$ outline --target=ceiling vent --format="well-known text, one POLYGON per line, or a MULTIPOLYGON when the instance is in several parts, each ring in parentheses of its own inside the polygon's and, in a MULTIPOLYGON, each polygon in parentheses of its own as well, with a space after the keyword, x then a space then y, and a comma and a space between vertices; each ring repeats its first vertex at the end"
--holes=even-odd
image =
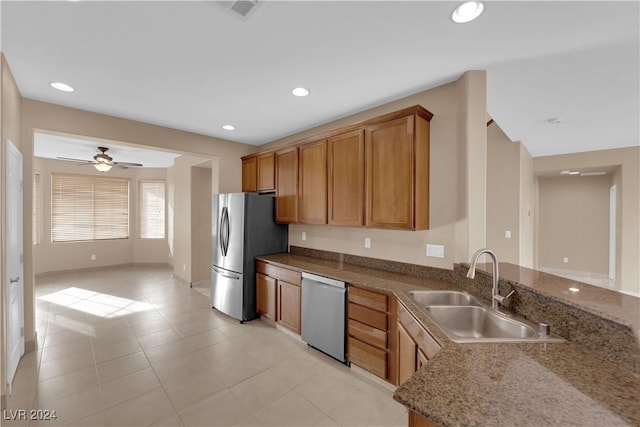
POLYGON ((218 3, 242 16, 242 17, 246 17, 249 12, 258 4, 258 0, 239 0, 237 1, 216 1, 218 3))

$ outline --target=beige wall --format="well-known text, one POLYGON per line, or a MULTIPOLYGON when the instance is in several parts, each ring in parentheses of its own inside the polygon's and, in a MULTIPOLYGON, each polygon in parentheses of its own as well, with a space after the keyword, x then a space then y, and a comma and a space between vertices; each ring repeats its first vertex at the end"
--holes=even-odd
MULTIPOLYGON (((640 146, 626 148, 534 158, 534 173, 539 176, 550 172, 568 169, 613 167, 620 167, 619 178, 615 172, 612 180, 618 183, 619 210, 620 220, 617 232, 619 239, 618 262, 620 263, 619 272, 616 276, 616 288, 624 292, 639 294, 640 288, 640 235, 640 146)), ((543 248, 539 248, 540 256, 543 248)), ((538 232, 539 236, 541 231, 539 226, 538 232)))
MULTIPOLYGON (((3 54, 0 54, 0 127, 0 224, 0 338, 0 388, 3 405, 6 395, 6 337, 5 304, 6 291, 5 264, 5 252, 6 248, 5 235, 6 224, 5 213, 6 199, 5 166, 7 139, 11 140, 14 145, 25 155, 24 145, 20 132, 20 124, 21 96, 8 64, 3 54)), ((33 311, 25 310, 25 326, 33 323, 33 311)), ((25 300, 34 296, 32 290, 28 289, 25 279, 25 290, 24 294, 25 300)), ((33 335, 31 335, 26 341, 33 341, 33 335)), ((25 264, 25 274, 28 268, 25 264)), ((29 240, 25 239, 25 246, 29 240)), ((25 194, 25 207, 27 198, 25 194)))
POLYGON ((469 254, 484 245, 485 203, 485 191, 486 89, 486 74, 481 71, 472 71, 465 74, 458 80, 327 124, 259 147, 255 151, 281 146, 320 132, 363 121, 376 116, 418 104, 435 114, 431 122, 430 177, 430 230, 417 232, 343 227, 301 225, 289 225, 289 243, 293 245, 451 269, 455 261, 469 261, 469 254), (425 249, 426 243, 445 245, 445 258, 426 258, 425 249), (363 244, 365 236, 372 239, 371 249, 365 249, 363 244), (307 241, 301 241, 301 231, 307 232, 307 241))
POLYGON ((608 274, 609 235, 609 189, 612 183, 611 176, 597 177, 563 176, 561 177, 540 177, 539 182, 539 263, 541 267, 608 274), (563 263, 563 257, 567 257, 569 262, 563 263))
POLYGON ((191 167, 191 233, 192 237, 191 246, 192 272, 191 283, 201 282, 210 280, 211 274, 211 262, 212 250, 211 246, 212 210, 212 172, 210 166, 211 162, 205 162, 207 164, 191 167))
POLYGON ((130 222, 129 239, 110 240, 106 241, 51 243, 51 173, 66 173, 90 175, 105 175, 90 167, 79 168, 75 163, 38 158, 34 158, 33 171, 41 174, 42 235, 40 244, 34 245, 34 274, 132 263, 169 263, 169 253, 167 239, 139 239, 138 234, 138 180, 143 179, 166 179, 166 169, 140 168, 123 169, 115 168, 108 172, 109 177, 125 178, 130 180, 130 222), (96 254, 96 261, 91 260, 91 254, 96 254))
POLYGON ((501 262, 509 262, 519 265, 520 257, 520 154, 520 144, 512 142, 495 122, 487 127, 487 247, 492 248, 501 262), (506 238, 504 234, 507 230, 511 232, 511 238, 506 238))
MULTIPOLYGON (((197 185, 207 186, 209 204, 211 199, 211 190, 215 184, 211 177, 209 184, 202 183, 203 175, 196 172, 197 181, 192 182, 193 176, 192 172, 195 167, 204 163, 213 164, 210 158, 202 156, 192 156, 184 155, 176 159, 173 166, 167 169, 167 180, 169 188, 168 207, 170 229, 169 234, 170 255, 172 262, 174 275, 191 284, 202 279, 194 279, 194 256, 198 257, 203 252, 210 251, 210 239, 205 243, 199 239, 193 239, 192 231, 197 232, 204 225, 193 222, 195 215, 198 222, 198 215, 193 212, 193 208, 197 209, 200 202, 192 200, 192 192, 199 192, 197 185)), ((196 268, 202 263, 195 261, 196 268)), ((212 170, 210 176, 214 175, 212 170)))
POLYGON ((535 207, 532 157, 521 142, 512 142, 495 121, 487 129, 487 246, 495 251, 500 262, 509 262, 529 267, 533 267, 534 229, 533 215, 535 207), (511 233, 511 238, 506 238, 505 233, 508 229, 511 233))

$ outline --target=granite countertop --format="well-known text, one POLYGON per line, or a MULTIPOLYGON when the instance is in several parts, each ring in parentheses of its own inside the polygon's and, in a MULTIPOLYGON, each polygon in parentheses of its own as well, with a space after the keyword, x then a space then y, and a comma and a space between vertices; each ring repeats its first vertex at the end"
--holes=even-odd
MULTIPOLYGON (((452 342, 408 296, 408 291, 420 288, 435 289, 459 289, 445 273, 440 277, 420 277, 342 263, 337 261, 290 254, 276 254, 256 258, 284 267, 313 273, 393 294, 432 334, 443 348, 408 380, 396 389, 394 399, 420 414, 443 426, 544 426, 595 426, 640 425, 640 376, 570 342, 560 343, 533 343, 459 344, 452 342)), ((547 279, 533 280, 535 275, 518 270, 525 285, 532 284, 541 292, 562 292, 553 289, 547 279)), ((510 271, 501 264, 501 278, 505 273, 511 281, 516 270, 510 271)), ((607 312, 608 307, 597 307, 607 312)))

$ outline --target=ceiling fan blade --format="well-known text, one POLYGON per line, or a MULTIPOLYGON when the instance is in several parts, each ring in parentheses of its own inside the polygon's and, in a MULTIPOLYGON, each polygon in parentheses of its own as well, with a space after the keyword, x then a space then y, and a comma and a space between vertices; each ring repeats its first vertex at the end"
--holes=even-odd
POLYGON ((77 162, 91 164, 95 164, 96 162, 92 160, 87 160, 71 158, 61 157, 56 157, 56 159, 60 160, 77 162))
POLYGON ((129 167, 143 167, 143 164, 139 163, 123 162, 113 162, 113 165, 115 165, 129 167))

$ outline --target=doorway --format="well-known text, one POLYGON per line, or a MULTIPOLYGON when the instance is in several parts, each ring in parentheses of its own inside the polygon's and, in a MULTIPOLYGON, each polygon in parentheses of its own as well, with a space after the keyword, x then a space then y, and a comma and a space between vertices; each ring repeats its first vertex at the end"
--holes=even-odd
POLYGON ((21 358, 25 351, 24 332, 24 279, 23 256, 23 158, 21 153, 11 141, 7 139, 7 168, 6 183, 7 189, 6 214, 6 280, 7 286, 6 297, 7 353, 6 367, 9 389, 21 358))

